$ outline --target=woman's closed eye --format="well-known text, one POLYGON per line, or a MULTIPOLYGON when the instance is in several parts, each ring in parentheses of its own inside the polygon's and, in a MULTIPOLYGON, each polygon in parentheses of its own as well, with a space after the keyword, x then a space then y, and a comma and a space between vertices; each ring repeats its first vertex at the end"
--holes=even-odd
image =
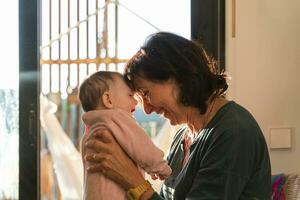
POLYGON ((145 98, 149 98, 150 94, 150 92, 148 90, 144 92, 143 95, 145 98))
POLYGON ((150 94, 149 90, 144 90, 146 91, 141 90, 138 92, 140 96, 144 99, 147 99, 148 100, 150 96, 150 94))

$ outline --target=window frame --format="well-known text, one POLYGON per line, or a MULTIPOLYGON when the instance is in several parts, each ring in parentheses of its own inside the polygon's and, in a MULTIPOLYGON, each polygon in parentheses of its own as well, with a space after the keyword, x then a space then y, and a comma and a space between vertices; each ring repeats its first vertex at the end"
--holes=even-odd
POLYGON ((200 41, 210 56, 217 60, 218 64, 218 68, 219 72, 225 71, 225 16, 226 4, 225 0, 191 0, 191 38, 196 41, 200 41))

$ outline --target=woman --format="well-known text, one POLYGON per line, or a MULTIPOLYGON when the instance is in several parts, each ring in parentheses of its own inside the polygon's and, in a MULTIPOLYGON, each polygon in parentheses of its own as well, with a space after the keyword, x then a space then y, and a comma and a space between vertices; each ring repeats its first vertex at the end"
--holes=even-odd
POLYGON ((130 60, 127 64, 125 71, 126 80, 142 99, 145 112, 149 114, 153 112, 163 115, 173 125, 181 124, 186 125, 176 133, 173 139, 168 157, 168 162, 172 169, 172 174, 164 182, 159 196, 138 172, 136 167, 107 131, 100 132, 92 134, 84 148, 92 148, 96 153, 85 156, 87 160, 95 163, 89 170, 93 172, 101 172, 124 188, 133 199, 216 199, 271 199, 271 173, 269 156, 267 146, 263 135, 257 123, 250 113, 235 102, 227 100, 223 97, 227 89, 226 76, 216 74, 215 65, 208 57, 203 48, 191 41, 171 33, 161 32, 149 36, 144 45, 130 60))

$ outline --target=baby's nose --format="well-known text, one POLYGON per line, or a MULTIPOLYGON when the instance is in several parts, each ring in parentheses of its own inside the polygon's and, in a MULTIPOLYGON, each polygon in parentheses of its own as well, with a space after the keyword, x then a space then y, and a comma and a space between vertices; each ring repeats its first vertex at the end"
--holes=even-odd
POLYGON ((134 108, 138 103, 138 102, 136 98, 133 98, 133 102, 134 108))

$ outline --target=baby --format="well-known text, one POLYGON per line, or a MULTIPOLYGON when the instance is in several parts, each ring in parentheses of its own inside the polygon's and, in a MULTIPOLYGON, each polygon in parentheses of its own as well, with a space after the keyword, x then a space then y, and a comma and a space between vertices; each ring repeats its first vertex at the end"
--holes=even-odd
MULTIPOLYGON (((80 85, 79 96, 83 109, 86 113, 82 117, 85 124, 86 128, 81 144, 82 146, 85 142, 89 127, 96 126, 100 128, 104 127, 111 131, 117 141, 125 152, 128 154, 141 170, 142 175, 144 170, 154 177, 159 176, 162 180, 171 174, 171 169, 167 164, 163 157, 163 152, 157 148, 143 130, 136 122, 132 115, 135 110, 135 106, 137 105, 137 101, 134 97, 134 93, 126 84, 121 74, 114 72, 101 71, 93 74, 89 77, 80 85)), ((103 175, 98 173, 94 174, 87 171, 88 164, 83 157, 84 175, 84 199, 92 200, 96 199, 103 200, 109 199, 120 200, 126 199, 126 191, 113 182, 108 179, 103 175)), ((87 152, 82 152, 83 156, 87 152)))

